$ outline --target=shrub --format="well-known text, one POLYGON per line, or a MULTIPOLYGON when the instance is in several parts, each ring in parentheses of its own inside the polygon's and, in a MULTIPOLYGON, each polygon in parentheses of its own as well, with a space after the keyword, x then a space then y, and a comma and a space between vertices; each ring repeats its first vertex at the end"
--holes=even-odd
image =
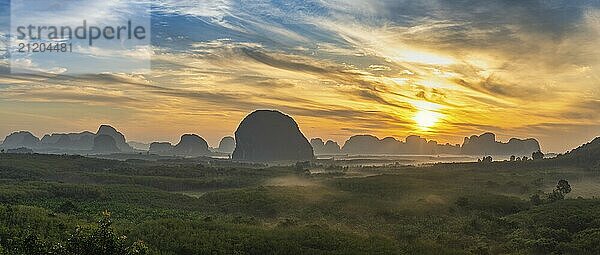
POLYGON ((112 254, 135 255, 141 255, 148 254, 148 249, 142 241, 135 241, 132 245, 128 245, 127 238, 126 236, 118 236, 111 227, 112 223, 110 216, 110 212, 106 211, 103 214, 103 218, 98 223, 98 227, 90 230, 79 228, 71 236, 68 240, 65 249, 67 254, 85 254, 108 255, 112 254))

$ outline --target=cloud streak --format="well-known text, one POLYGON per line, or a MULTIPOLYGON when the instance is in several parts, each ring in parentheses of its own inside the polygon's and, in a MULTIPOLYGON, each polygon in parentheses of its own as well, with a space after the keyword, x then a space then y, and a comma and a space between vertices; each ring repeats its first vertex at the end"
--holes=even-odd
MULTIPOLYGON (((198 132, 213 142, 232 133, 240 119, 249 111, 260 108, 280 109, 295 116, 308 136, 321 136, 343 140, 354 133, 371 133, 381 137, 417 134, 443 142, 460 143, 463 136, 486 131, 497 131, 501 136, 540 137, 543 147, 552 151, 563 151, 573 144, 546 135, 553 132, 569 135, 569 127, 564 123, 574 123, 572 134, 576 142, 584 142, 594 132, 586 131, 584 136, 574 133, 600 126, 600 117, 597 112, 600 95, 600 49, 599 1, 511 1, 507 0, 479 1, 341 1, 337 0, 289 1, 163 1, 154 3, 153 23, 152 74, 130 75, 114 73, 79 76, 39 75, 17 76, 4 73, 0 75, 0 103, 20 105, 43 103, 64 106, 86 105, 90 115, 114 122, 131 131, 136 140, 175 139, 181 132, 198 132), (442 117, 433 130, 423 131, 415 125, 413 118, 421 110, 433 111, 442 117), (133 120, 154 124, 145 128, 126 123, 133 120)), ((32 116, 45 114, 44 110, 31 109, 32 116)), ((14 120, 15 116, 0 112, 0 117, 14 120)), ((9 133, 9 126, 0 126, 0 132, 9 133)))

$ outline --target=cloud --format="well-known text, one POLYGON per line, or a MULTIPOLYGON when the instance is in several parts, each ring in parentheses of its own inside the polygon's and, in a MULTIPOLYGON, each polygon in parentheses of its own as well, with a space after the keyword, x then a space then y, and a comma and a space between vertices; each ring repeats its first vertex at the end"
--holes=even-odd
MULTIPOLYGON (((577 123, 572 132, 599 125, 598 111, 600 52, 597 48, 600 32, 598 1, 523 1, 495 0, 482 2, 473 0, 451 1, 434 0, 418 1, 335 0, 287 1, 179 1, 163 0, 154 3, 152 73, 141 75, 112 73, 70 76, 52 75, 0 75, 0 101, 23 104, 39 102, 89 106, 91 116, 104 116, 108 110, 117 117, 126 114, 129 119, 154 123, 145 132, 149 134, 178 133, 196 126, 208 140, 231 133, 245 113, 258 108, 281 109, 297 117, 304 131, 313 136, 333 137, 342 140, 356 132, 399 137, 416 133, 444 142, 459 143, 464 136, 485 131, 496 131, 504 135, 542 135, 556 131, 568 136, 568 128, 557 123, 577 123), (433 132, 424 133, 415 128, 412 118, 418 109, 430 108, 444 117, 433 132)), ((559 150, 563 141, 543 137, 543 146, 559 150)), ((97 51, 88 53, 102 56, 114 53, 97 51)), ((0 68, 7 69, 6 62, 0 68)))
POLYGON ((200 17, 212 17, 217 19, 221 19, 227 15, 231 13, 232 6, 232 1, 222 0, 211 0, 191 1, 187 0, 180 1, 164 0, 161 0, 153 2, 154 8, 158 9, 161 12, 169 14, 176 14, 193 16, 200 17))

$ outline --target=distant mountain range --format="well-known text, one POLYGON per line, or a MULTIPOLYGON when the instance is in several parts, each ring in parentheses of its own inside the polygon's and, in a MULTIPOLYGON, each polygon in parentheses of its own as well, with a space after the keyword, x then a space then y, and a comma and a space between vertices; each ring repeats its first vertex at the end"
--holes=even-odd
MULTIPOLYGON (((496 140, 495 134, 489 133, 464 138, 463 144, 442 144, 416 136, 409 136, 403 141, 390 137, 380 139, 372 135, 357 135, 350 137, 341 147, 336 141, 315 138, 308 142, 295 121, 289 116, 277 111, 259 110, 247 116, 240 124, 235 137, 223 137, 217 149, 210 148, 203 138, 194 134, 183 135, 180 142, 175 145, 168 142, 156 142, 149 144, 133 142, 128 143, 124 135, 111 126, 101 125, 96 133, 88 132, 47 134, 40 139, 26 131, 15 132, 6 137, 0 148, 9 149, 28 148, 40 153, 61 153, 74 154, 97 153, 123 153, 146 152, 159 155, 194 156, 205 156, 217 153, 229 155, 238 160, 303 160, 310 159, 316 155, 356 154, 425 155, 501 155, 530 156, 541 149, 538 141, 532 138, 526 139, 513 138, 505 143, 496 140)), ((584 154, 585 148, 580 148, 572 153, 584 154)))
POLYGON ((310 141, 317 155, 354 154, 379 154, 402 155, 438 155, 442 154, 455 155, 500 155, 531 156, 533 152, 541 151, 541 149, 538 141, 532 138, 523 140, 515 138, 510 139, 507 143, 497 141, 494 133, 485 133, 479 136, 465 137, 463 145, 439 144, 435 141, 425 139, 418 136, 408 136, 405 141, 400 141, 392 137, 388 137, 381 139, 371 135, 358 135, 350 137, 341 148, 338 144, 332 141, 323 142, 322 138, 315 138, 310 141))
POLYGON ((462 146, 461 147, 461 153, 468 155, 504 155, 527 156, 531 156, 533 152, 541 151, 539 143, 536 139, 531 138, 522 140, 523 139, 512 138, 506 143, 496 141, 496 136, 492 133, 486 133, 479 136, 472 136, 469 138, 465 138, 462 146))
POLYGON ((79 133, 57 133, 44 135, 41 140, 29 132, 25 131, 16 132, 11 134, 6 137, 0 148, 7 149, 29 148, 37 152, 60 153, 72 153, 76 154, 84 152, 89 153, 99 152, 102 153, 121 153, 119 152, 130 153, 135 150, 126 141, 125 136, 114 128, 107 125, 101 125, 96 133, 86 131, 79 133))

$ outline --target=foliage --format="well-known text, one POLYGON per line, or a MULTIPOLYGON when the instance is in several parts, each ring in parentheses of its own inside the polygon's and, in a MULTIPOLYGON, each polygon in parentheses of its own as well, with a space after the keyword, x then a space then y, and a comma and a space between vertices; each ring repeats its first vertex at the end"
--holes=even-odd
POLYGON ((107 255, 112 254, 135 255, 140 255, 149 254, 148 248, 142 240, 130 243, 125 235, 118 236, 113 230, 109 212, 103 212, 104 217, 98 222, 97 227, 90 228, 78 226, 71 234, 66 234, 70 231, 66 229, 65 222, 61 220, 57 221, 52 219, 54 214, 39 215, 39 211, 43 213, 44 209, 32 208, 32 211, 27 211, 25 207, 12 208, 7 206, 3 211, 3 219, 8 229, 4 228, 0 228, 0 247, 4 246, 8 248, 0 250, 14 255, 25 254, 58 254, 71 255, 90 254, 107 255), (33 223, 32 219, 40 222, 34 222, 38 224, 37 228, 22 231, 18 229, 30 225, 25 222, 33 223), (18 212, 38 212, 34 214, 22 215, 18 212))
POLYGON ((478 162, 482 163, 486 163, 488 164, 493 162, 493 158, 490 156, 487 156, 483 157, 484 158, 478 160, 478 162))
POLYGON ((537 151, 532 153, 532 159, 535 160, 540 160, 544 159, 544 155, 545 156, 541 151, 537 151))
POLYGON ((572 189, 568 181, 566 180, 560 180, 557 184, 555 191, 556 191, 560 193, 565 195, 571 192, 572 190, 572 189))
POLYGON ((550 202, 554 202, 559 200, 563 200, 567 194, 571 192, 572 189, 570 185, 567 180, 560 180, 555 188, 552 193, 548 194, 548 199, 550 202))
POLYGON ((112 254, 135 255, 141 255, 148 254, 148 249, 143 241, 137 241, 132 244, 129 244, 126 235, 119 236, 111 229, 112 222, 110 218, 110 212, 106 211, 103 213, 103 217, 98 223, 98 227, 93 229, 87 229, 77 228, 74 233, 68 239, 64 249, 64 254, 87 254, 108 255, 112 254))
POLYGON ((583 145, 575 149, 570 152, 563 155, 559 155, 556 161, 563 164, 573 164, 586 167, 597 170, 600 169, 600 136, 589 143, 583 145))
POLYGON ((596 180, 600 177, 584 169, 550 165, 552 160, 452 164, 439 164, 421 167, 385 166, 357 167, 311 164, 271 167, 202 160, 133 160, 121 161, 57 155, 21 155, 3 154, 0 158, 0 254, 276 254, 598 254, 600 239, 600 201, 595 199, 570 199, 566 194, 581 193, 584 188, 577 179, 596 180), (113 213, 107 213, 97 222, 97 214, 108 209, 113 213), (554 196, 551 203, 544 191, 554 196), (308 168, 320 174, 305 173, 308 168))

